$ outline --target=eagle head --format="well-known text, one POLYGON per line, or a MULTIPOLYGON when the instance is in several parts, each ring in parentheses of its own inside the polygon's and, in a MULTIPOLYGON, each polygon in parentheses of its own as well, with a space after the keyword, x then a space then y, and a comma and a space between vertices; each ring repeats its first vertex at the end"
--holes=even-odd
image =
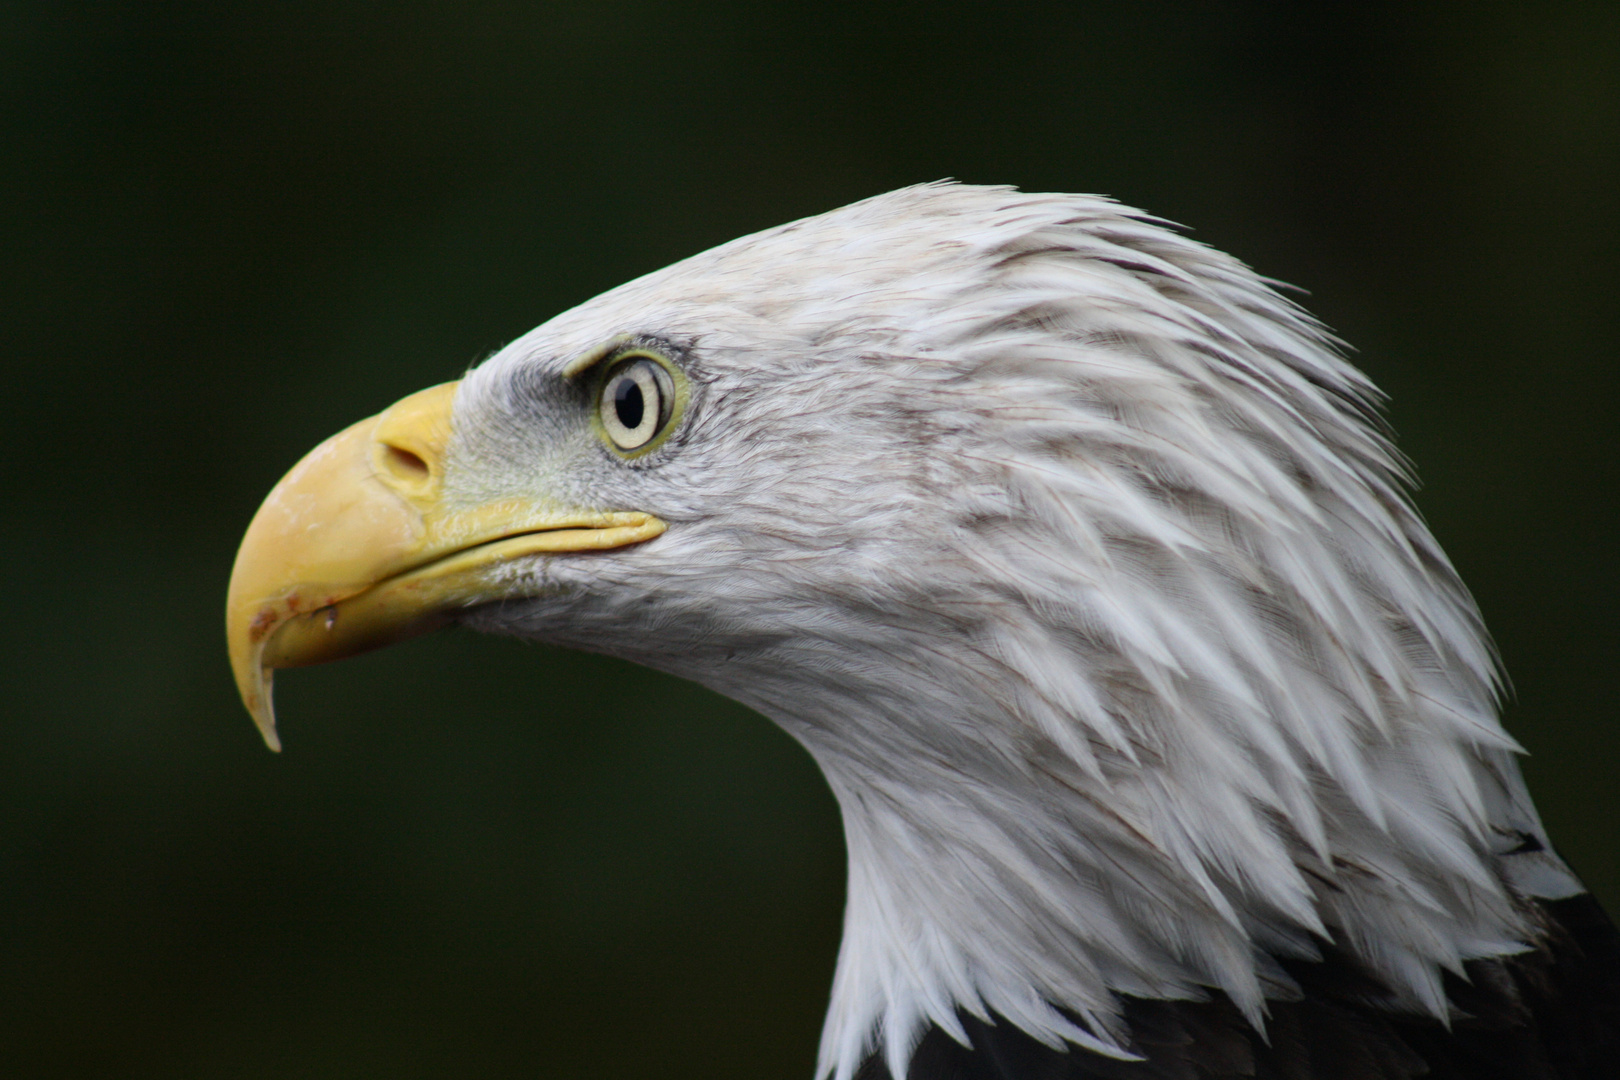
POLYGON ((273 744, 270 671, 341 657, 449 622, 614 655, 698 681, 774 719, 814 755, 841 807, 849 858, 847 921, 820 1058, 821 1074, 848 1080, 870 1060, 902 1078, 921 1039, 934 1028, 966 1047, 991 1026, 1119 1062, 1147 1056, 1128 1003, 1225 1001, 1256 1032, 1302 991, 1297 972, 1330 954, 1357 965, 1390 1011, 1450 1020, 1445 973, 1535 947, 1535 902, 1580 890, 1546 843, 1497 715, 1494 656, 1472 601, 1412 505, 1372 387, 1313 320, 1239 262, 1109 199, 930 183, 730 242, 603 294, 510 343, 458 382, 424 391, 322 443, 275 488, 244 539, 228 599, 231 653, 244 699, 273 744))

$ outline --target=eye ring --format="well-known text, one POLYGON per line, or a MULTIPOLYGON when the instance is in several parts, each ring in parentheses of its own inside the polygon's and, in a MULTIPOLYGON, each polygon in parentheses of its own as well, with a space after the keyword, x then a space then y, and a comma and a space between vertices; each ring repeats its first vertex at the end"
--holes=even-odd
POLYGON ((597 417, 603 433, 614 448, 621 453, 638 455, 651 449, 655 441, 669 428, 677 407, 677 388, 671 373, 661 358, 645 353, 637 352, 617 359, 603 377, 598 394, 597 417))

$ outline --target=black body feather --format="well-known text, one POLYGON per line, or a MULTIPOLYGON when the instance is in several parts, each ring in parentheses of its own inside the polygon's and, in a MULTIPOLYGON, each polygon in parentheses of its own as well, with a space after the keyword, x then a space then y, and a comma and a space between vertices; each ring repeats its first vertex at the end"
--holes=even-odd
MULTIPOLYGON (((1006 1022, 991 1024, 962 1013, 961 1021, 974 1046, 965 1048, 937 1026, 929 1029, 912 1059, 906 1080, 1433 1080, 1617 1080, 1620 1076, 1620 933, 1590 893, 1538 904, 1545 932, 1541 947, 1525 954, 1466 964, 1468 980, 1447 976, 1446 990, 1458 1013, 1448 1027, 1434 1019, 1389 1010, 1384 989, 1347 955, 1328 948, 1321 963, 1284 963, 1304 991, 1301 1000, 1272 1002, 1266 1038, 1262 1038, 1222 996, 1201 1002, 1125 999, 1124 1015, 1139 1061, 1120 1061, 1077 1048, 1054 1051, 1006 1022)), ((895 1080, 878 1056, 866 1060, 856 1080, 895 1080)))

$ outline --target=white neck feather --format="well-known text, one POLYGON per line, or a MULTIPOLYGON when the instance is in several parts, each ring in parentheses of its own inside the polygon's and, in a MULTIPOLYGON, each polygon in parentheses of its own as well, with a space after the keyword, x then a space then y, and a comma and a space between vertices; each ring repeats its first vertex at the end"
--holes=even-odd
POLYGON ((1396 1006, 1447 1016, 1440 975, 1470 958, 1516 952, 1534 935, 1515 893, 1568 894, 1578 887, 1551 855, 1502 856, 1541 831, 1496 715, 1494 660, 1473 603, 1402 491, 1402 467, 1370 411, 1376 393, 1307 318, 1232 259, 1095 202, 1089 220, 1066 219, 1005 238, 986 280, 953 308, 958 337, 928 349, 961 372, 961 381, 931 391, 938 425, 926 441, 939 506, 904 557, 923 567, 865 599, 856 579, 812 647, 789 640, 745 680, 724 688, 775 717, 812 749, 841 803, 849 852, 847 925, 819 1067, 842 1080, 876 1047, 897 1078, 928 1023, 960 1036, 955 1010, 993 1011, 1038 1038, 1128 1057, 1117 995, 1196 999, 1218 990, 1263 1028, 1267 1001, 1298 993, 1275 958, 1310 958, 1329 939, 1384 979, 1396 1006))

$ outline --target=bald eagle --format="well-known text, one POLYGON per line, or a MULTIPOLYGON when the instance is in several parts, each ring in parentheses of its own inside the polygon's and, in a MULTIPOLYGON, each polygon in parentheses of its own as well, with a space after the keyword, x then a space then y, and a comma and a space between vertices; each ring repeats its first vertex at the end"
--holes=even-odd
POLYGON ((338 658, 451 623, 619 656, 705 684, 771 717, 810 751, 840 804, 849 861, 845 925, 816 1074, 829 1080, 1524 1077, 1620 1077, 1620 937, 1548 842, 1498 718, 1499 672, 1476 606, 1406 496, 1407 473, 1378 414, 1379 395, 1320 325, 1238 261, 1108 199, 940 183, 908 188, 737 240, 616 288, 543 324, 454 382, 409 397, 318 446, 272 491, 244 537, 227 600, 230 653, 243 700, 274 748, 271 671, 338 658))

